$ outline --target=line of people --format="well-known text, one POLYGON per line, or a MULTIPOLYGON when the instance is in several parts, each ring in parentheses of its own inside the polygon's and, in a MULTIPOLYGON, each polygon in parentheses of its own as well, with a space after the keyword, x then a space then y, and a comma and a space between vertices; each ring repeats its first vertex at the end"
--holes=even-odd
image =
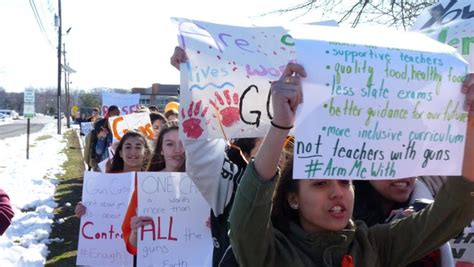
MULTIPOLYGON (((466 142, 463 177, 443 179, 444 185, 435 196, 428 189, 429 181, 413 178, 380 181, 320 180, 292 180, 292 151, 293 139, 287 135, 294 123, 296 110, 302 99, 301 79, 307 75, 301 65, 289 64, 280 79, 271 84, 273 115, 272 127, 264 138, 235 139, 230 145, 224 140, 181 140, 178 133, 180 123, 174 120, 163 123, 159 128, 158 138, 152 148, 141 134, 133 131, 124 135, 117 148, 108 172, 151 171, 187 172, 198 188, 210 207, 210 224, 214 245, 212 266, 453 266, 453 259, 447 241, 457 235, 474 217, 474 166, 465 163, 474 161, 474 127, 469 127, 466 142), (419 198, 435 198, 434 202, 420 203, 419 198)), ((137 229, 150 222, 150 218, 136 216, 137 194, 135 190, 122 226, 126 248, 131 254, 136 255, 137 229)), ((463 91, 466 95, 466 108, 470 113, 471 121, 474 114, 474 75, 470 74, 464 83, 463 91)), ((177 46, 170 61, 177 68, 188 60, 184 51, 177 46)), ((85 207, 79 204, 75 209, 78 215, 85 213, 85 207)))

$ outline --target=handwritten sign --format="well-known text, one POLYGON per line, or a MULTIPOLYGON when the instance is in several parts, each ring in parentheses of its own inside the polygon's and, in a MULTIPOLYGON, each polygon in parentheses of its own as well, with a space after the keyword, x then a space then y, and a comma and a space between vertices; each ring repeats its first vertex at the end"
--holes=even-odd
POLYGON ((286 30, 280 27, 256 27, 250 28, 215 24, 199 21, 174 18, 178 28, 180 46, 185 49, 189 60, 187 64, 181 66, 181 93, 180 98, 181 108, 180 113, 182 124, 180 130, 185 138, 193 139, 212 138, 258 137, 265 135, 273 114, 270 109, 269 82, 279 78, 287 63, 295 59, 294 42, 286 30))
POLYGON ((88 135, 93 129, 93 123, 91 122, 81 122, 80 125, 80 132, 84 135, 88 135))
POLYGON ((209 207, 190 178, 184 173, 150 172, 138 173, 138 208, 137 212, 139 216, 149 216, 153 218, 152 224, 144 226, 138 230, 138 256, 137 260, 138 266, 211 266, 213 245, 210 228, 205 225, 210 213, 209 207))
POLYGON ((454 47, 463 56, 465 60, 469 62, 471 67, 471 72, 474 71, 473 67, 474 63, 474 5, 472 0, 442 0, 424 10, 417 19, 413 28, 413 30, 421 31, 436 40, 454 47))
POLYGON ((308 75, 303 81, 304 102, 297 111, 294 178, 375 179, 405 178, 420 175, 457 175, 461 173, 467 118, 467 114, 463 108, 464 97, 461 93, 461 84, 466 74, 467 64, 452 48, 418 33, 408 33, 385 30, 378 32, 374 29, 359 30, 318 26, 303 26, 290 32, 294 38, 298 53, 298 62, 304 66, 308 75))
POLYGON ((134 178, 134 173, 112 174, 107 174, 95 172, 85 172, 82 201, 84 205, 87 209, 85 214, 81 218, 78 247, 77 265, 108 266, 132 266, 133 262, 132 255, 127 252, 124 244, 121 227, 128 205, 132 193, 134 178))
POLYGON ((103 92, 102 95, 102 113, 105 117, 108 111, 108 108, 113 105, 117 106, 120 110, 122 114, 130 114, 139 110, 139 102, 140 94, 123 94, 103 92))
POLYGON ((470 267, 474 266, 474 251, 473 247, 474 243, 474 220, 470 225, 465 228, 464 231, 455 238, 450 241, 451 246, 454 260, 456 263, 456 267, 470 267))
POLYGON ((136 130, 142 133, 147 139, 152 140, 154 136, 153 128, 152 127, 149 114, 147 113, 142 112, 138 113, 134 113, 127 115, 112 117, 108 119, 110 129, 112 130, 113 138, 114 142, 116 141, 120 141, 123 135, 125 135, 128 131, 132 130, 136 130))

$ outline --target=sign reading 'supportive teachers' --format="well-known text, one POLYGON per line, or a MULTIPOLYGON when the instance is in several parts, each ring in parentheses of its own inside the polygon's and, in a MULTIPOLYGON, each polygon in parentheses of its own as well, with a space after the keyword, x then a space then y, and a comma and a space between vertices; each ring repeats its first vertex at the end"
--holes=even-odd
POLYGON ((303 81, 304 102, 297 111, 294 178, 375 179, 405 178, 420 175, 457 175, 461 173, 467 120, 467 113, 463 110, 464 96, 461 92, 461 86, 467 70, 467 64, 453 49, 418 33, 407 33, 388 30, 362 29, 357 30, 332 27, 302 26, 292 31, 298 53, 298 62, 304 66, 308 75, 303 81))
POLYGON ((210 228, 205 224, 209 217, 209 207, 195 185, 186 173, 150 172, 137 173, 138 177, 138 202, 137 215, 142 216, 148 216, 152 217, 152 222, 138 229, 138 256, 137 260, 138 266, 183 266, 192 267, 211 266, 213 245, 210 228))
POLYGON ((77 265, 100 266, 133 266, 133 256, 127 252, 123 238, 121 227, 128 206, 132 191, 135 173, 108 174, 97 172, 85 172, 84 177, 82 202, 86 209, 86 214, 81 217, 79 236, 77 259, 77 265))
POLYGON ((268 129, 271 117, 269 89, 271 81, 279 79, 287 63, 295 59, 294 42, 283 27, 243 27, 222 25, 199 21, 174 18, 178 28, 180 46, 186 50, 189 61, 181 66, 180 114, 182 123, 180 130, 185 138, 193 139, 216 138, 255 137, 263 136, 268 129))

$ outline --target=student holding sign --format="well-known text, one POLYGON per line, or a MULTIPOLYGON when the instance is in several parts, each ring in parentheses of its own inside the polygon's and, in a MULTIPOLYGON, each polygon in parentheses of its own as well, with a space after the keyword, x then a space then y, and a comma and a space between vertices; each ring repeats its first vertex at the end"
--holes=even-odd
MULTIPOLYGON (((110 168, 108 168, 107 173, 116 173, 129 172, 144 171, 149 162, 151 155, 151 149, 147 140, 141 133, 133 131, 128 131, 122 138, 118 144, 115 155, 114 156, 110 168)), ((86 208, 80 201, 75 208, 75 212, 76 216, 80 217, 86 212, 86 208)))
MULTIPOLYGON (((214 243, 213 256, 213 266, 239 266, 233 255, 228 235, 229 225, 228 220, 237 188, 239 182, 249 159, 254 156, 261 142, 261 138, 243 138, 234 140, 233 144, 228 146, 225 140, 221 139, 215 139, 211 140, 203 139, 182 139, 186 150, 187 165, 186 168, 188 174, 195 184, 211 208, 210 221, 211 230, 214 243)), ((175 47, 174 53, 169 62, 179 70, 181 63, 186 63, 188 59, 184 50, 179 47, 175 47)))
MULTIPOLYGON (((162 126, 151 161, 148 166, 148 171, 184 172, 185 172, 185 157, 184 148, 179 137, 178 128, 178 121, 169 121, 162 126)), ((137 216, 136 210, 138 198, 136 188, 135 188, 127 210, 127 212, 122 225, 123 236, 126 246, 128 252, 133 255, 137 255, 137 230, 142 226, 153 222, 152 218, 145 216, 137 216)))
MULTIPOLYGON (((273 115, 272 126, 266 136, 254 161, 249 164, 243 176, 236 195, 230 218, 230 236, 233 249, 237 259, 242 266, 392 266, 405 266, 411 262, 419 259, 451 238, 464 228, 474 218, 474 167, 472 163, 474 159, 474 126, 471 125, 467 135, 464 160, 463 178, 451 178, 438 195, 435 202, 415 216, 410 216, 390 224, 377 225, 369 228, 362 222, 351 221, 354 202, 354 190, 350 180, 294 180, 292 176, 292 160, 288 161, 286 167, 280 176, 278 170, 278 164, 283 145, 290 129, 295 121, 295 113, 298 106, 302 101, 302 91, 300 77, 306 77, 305 70, 298 64, 288 64, 279 81, 273 82, 271 88, 272 95, 273 115)), ((472 75, 462 91, 467 94, 466 107, 470 112, 471 124, 474 114, 474 75, 472 75)))

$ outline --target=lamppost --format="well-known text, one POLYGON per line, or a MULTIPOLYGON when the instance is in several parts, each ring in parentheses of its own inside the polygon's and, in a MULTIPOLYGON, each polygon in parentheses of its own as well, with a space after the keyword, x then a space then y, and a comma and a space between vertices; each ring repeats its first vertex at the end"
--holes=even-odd
MULTIPOLYGON (((65 41, 63 44, 63 55, 64 63, 63 67, 65 74, 64 82, 65 88, 65 94, 66 100, 65 98, 66 110, 66 115, 67 127, 70 128, 70 105, 69 84, 69 77, 70 73, 75 73, 76 71, 69 66, 66 59, 66 50, 65 41)), ((69 27, 66 31, 65 35, 69 35, 70 30, 71 32, 72 27, 69 27)))

